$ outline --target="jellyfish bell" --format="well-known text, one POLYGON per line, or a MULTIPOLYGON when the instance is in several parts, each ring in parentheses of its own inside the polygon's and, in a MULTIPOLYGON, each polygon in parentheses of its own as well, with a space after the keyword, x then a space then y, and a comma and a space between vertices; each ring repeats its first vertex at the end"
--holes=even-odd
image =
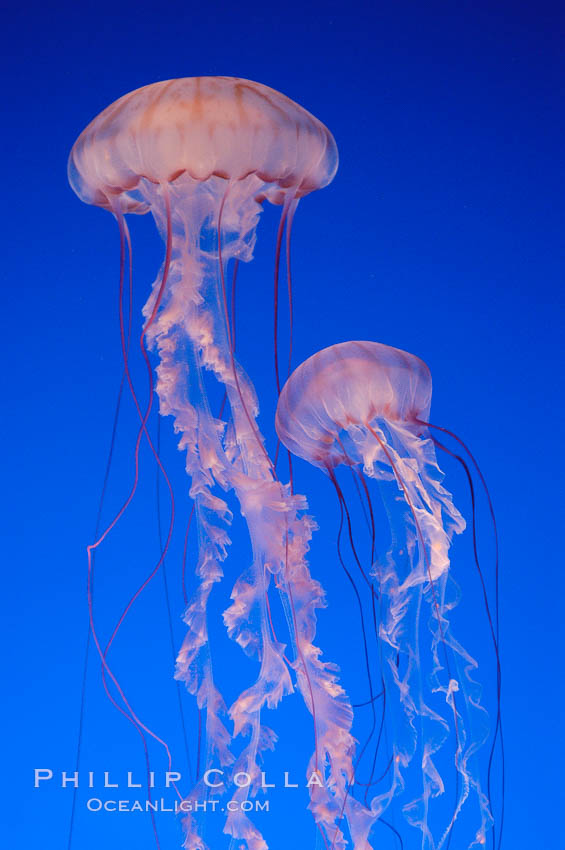
POLYGON ((422 432, 422 421, 427 421, 431 400, 431 374, 425 363, 414 355, 377 342, 367 341, 353 341, 331 346, 318 352, 298 366, 282 390, 276 414, 276 429, 284 445, 295 454, 322 468, 344 462, 346 458, 360 460, 359 451, 347 434, 348 430, 359 429, 376 419, 402 424, 416 435, 422 432), (339 432, 352 453, 345 451, 339 432))
MULTIPOLYGON (((457 847, 483 843, 492 822, 489 799, 482 789, 477 755, 488 734, 485 711, 480 702, 480 688, 472 677, 477 663, 454 638, 448 616, 456 601, 451 575, 450 550, 453 534, 463 532, 465 523, 443 483, 430 431, 431 375, 425 363, 412 354, 375 342, 355 341, 333 345, 312 356, 292 372, 281 393, 276 414, 276 429, 281 442, 291 451, 329 474, 338 496, 342 525, 346 513, 353 555, 370 591, 368 604, 373 608, 375 640, 387 711, 394 714, 394 736, 388 770, 388 788, 364 794, 370 812, 368 832, 398 796, 407 821, 422 831, 423 846, 438 848, 446 846, 463 809, 476 808, 473 831, 467 844, 459 834, 457 847), (362 482, 357 491, 370 510, 373 543, 370 562, 364 565, 356 550, 349 507, 338 479, 338 466, 349 465, 362 482), (370 482, 376 480, 390 526, 390 547, 385 555, 375 555, 375 513, 370 482), (438 831, 433 800, 455 785, 455 802, 448 811, 442 811, 443 825, 438 831), (446 776, 450 761, 454 775, 446 776)), ((372 789, 379 744, 367 787, 372 789)), ((366 658, 368 653, 365 630, 362 626, 366 658)), ((338 542, 339 561, 344 565, 338 542)))
POLYGON ((85 202, 111 209, 118 203, 123 212, 144 212, 148 207, 140 206, 139 195, 143 196, 143 180, 155 184, 172 184, 184 176, 197 183, 205 183, 216 177, 223 181, 247 181, 251 197, 267 197, 279 203, 289 189, 299 198, 330 183, 337 169, 338 155, 334 139, 326 127, 298 104, 271 88, 248 80, 226 77, 198 77, 169 80, 145 86, 125 95, 109 106, 89 124, 76 141, 69 158, 69 180, 77 195, 85 202))

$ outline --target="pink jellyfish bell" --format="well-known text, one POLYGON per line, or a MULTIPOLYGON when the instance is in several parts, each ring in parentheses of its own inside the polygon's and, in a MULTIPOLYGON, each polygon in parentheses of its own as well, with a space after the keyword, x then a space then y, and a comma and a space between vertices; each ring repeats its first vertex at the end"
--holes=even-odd
POLYGON ((423 427, 418 423, 428 417, 431 400, 431 375, 426 364, 414 355, 376 342, 350 342, 331 346, 315 354, 296 369, 282 391, 276 415, 277 432, 284 443, 293 453, 323 468, 345 461, 344 448, 339 438, 340 431, 358 460, 361 456, 349 438, 348 428, 360 427, 376 418, 403 424, 412 432, 420 433, 423 427))
MULTIPOLYGON (((288 450, 326 471, 335 485, 342 511, 351 516, 337 476, 338 465, 350 466, 361 483, 372 526, 371 561, 365 565, 352 549, 370 592, 377 656, 367 673, 381 679, 383 690, 383 719, 394 727, 391 756, 375 750, 369 782, 362 782, 365 806, 363 834, 367 840, 373 826, 396 797, 408 822, 422 831, 422 847, 439 849, 448 846, 460 812, 472 810, 464 825, 471 830, 466 842, 462 830, 455 834, 456 847, 485 844, 485 833, 492 823, 489 800, 482 790, 476 756, 487 735, 486 714, 480 703, 480 688, 472 678, 476 663, 453 636, 448 615, 455 602, 449 588, 451 570, 449 552, 452 535, 464 531, 465 524, 443 484, 428 423, 431 394, 431 376, 427 365, 412 354, 375 342, 355 341, 333 345, 313 355, 293 372, 280 394, 276 416, 277 433, 288 450), (378 483, 390 524, 390 548, 383 558, 375 553, 375 513, 372 503, 370 479, 378 483), (438 810, 438 798, 449 800, 438 810)), ((351 778, 348 794, 356 796, 356 779, 351 778)), ((362 771, 356 761, 355 777, 362 771)), ((359 842, 355 847, 377 846, 359 842)))

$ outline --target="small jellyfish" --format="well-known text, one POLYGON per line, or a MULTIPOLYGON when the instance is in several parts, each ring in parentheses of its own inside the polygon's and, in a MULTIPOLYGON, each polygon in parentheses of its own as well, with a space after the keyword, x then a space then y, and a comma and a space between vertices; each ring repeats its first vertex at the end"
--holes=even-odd
MULTIPOLYGON (((371 707, 381 698, 382 714, 380 725, 374 718, 371 736, 378 741, 372 750, 368 740, 354 758, 355 776, 349 778, 348 795, 362 797, 364 806, 355 823, 363 829, 352 833, 355 848, 368 848, 374 824, 380 820, 397 831, 383 816, 392 803, 400 805, 407 822, 421 831, 422 848, 448 848, 454 833, 454 847, 482 845, 493 822, 489 794, 483 790, 477 754, 488 737, 488 718, 480 700, 481 689, 474 677, 477 663, 453 636, 449 615, 457 600, 450 565, 451 537, 464 531, 465 523, 444 486, 435 451, 437 444, 429 419, 432 386, 429 368, 416 356, 376 342, 354 341, 333 345, 317 353, 296 368, 284 386, 277 406, 276 427, 280 440, 293 453, 325 471, 335 485, 341 512, 339 558, 355 588, 360 581, 366 591, 363 605, 359 601, 371 707), (340 465, 350 468, 367 520, 370 556, 364 557, 352 531, 351 513, 336 471, 340 465), (374 490, 382 496, 390 535, 383 555, 377 553, 377 509, 374 490), (353 563, 347 568, 340 540, 343 523, 349 531, 353 563), (388 752, 383 744, 382 730, 386 720, 392 729, 388 752), (357 778, 368 759, 369 781, 357 784, 357 778), (369 659, 369 648, 374 645, 374 658, 369 659)), ((486 602, 497 661, 499 639, 486 602)), ((498 710, 495 735, 499 732, 500 715, 498 710)))

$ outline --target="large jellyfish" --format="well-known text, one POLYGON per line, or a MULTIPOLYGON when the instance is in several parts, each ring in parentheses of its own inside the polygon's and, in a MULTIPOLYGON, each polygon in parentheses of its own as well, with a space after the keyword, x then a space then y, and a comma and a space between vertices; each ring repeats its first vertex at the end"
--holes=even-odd
MULTIPOLYGON (((449 553, 452 535, 463 531, 465 524, 446 489, 436 460, 435 443, 430 430, 431 375, 426 365, 414 355, 374 342, 348 342, 328 347, 309 358, 292 373, 279 398, 275 423, 280 440, 290 451, 328 473, 339 496, 342 521, 348 527, 352 553, 349 568, 344 561, 343 547, 339 548, 340 559, 354 588, 359 582, 366 591, 364 604, 357 589, 372 706, 381 698, 382 720, 374 719, 372 733, 354 759, 354 772, 348 776, 348 795, 360 794, 365 804, 352 832, 355 848, 371 847, 371 829, 391 805, 400 805, 407 822, 421 830, 421 846, 430 850, 449 846, 460 847, 484 844, 492 822, 489 794, 482 788, 478 754, 488 735, 487 715, 480 702, 481 690, 475 679, 476 662, 453 636, 449 614, 456 602, 449 553), (336 474, 339 464, 350 468, 367 517, 370 557, 363 555, 353 533, 349 504, 336 474), (375 489, 381 493, 388 518, 390 546, 381 554, 376 548, 377 509, 375 489), (382 734, 385 720, 392 728, 388 752, 382 734), (369 763, 370 781, 356 785, 358 777, 369 763)), ((498 639, 487 604, 496 656, 498 639)))
MULTIPOLYGON (((178 656, 177 673, 205 716, 205 769, 217 765, 250 778, 250 782, 235 790, 232 801, 240 804, 259 790, 261 751, 274 746, 277 737, 261 720, 263 707, 273 708, 297 684, 313 717, 314 735, 310 790, 312 811, 325 841, 340 850, 346 843, 338 824, 343 811, 354 824, 356 800, 347 798, 347 778, 352 773, 350 711, 331 665, 321 661, 314 643, 315 609, 324 603, 320 585, 311 579, 305 559, 313 524, 303 512, 307 503, 279 481, 256 422, 258 406, 251 382, 236 360, 226 281, 227 262, 251 259, 263 199, 283 205, 276 247, 277 266, 285 224, 288 232, 298 199, 330 182, 337 168, 337 151, 332 135, 320 122, 291 100, 265 86, 239 79, 221 77, 172 80, 144 87, 119 99, 93 120, 76 141, 69 160, 69 180, 80 199, 113 212, 121 235, 121 290, 124 286, 126 253, 132 249, 124 214, 151 212, 166 245, 165 261, 144 309, 145 321, 140 344, 151 377, 148 349, 159 353, 156 388, 161 414, 172 416, 186 460, 198 529, 197 589, 184 614, 188 632, 178 656), (261 666, 255 683, 245 688, 228 710, 214 676, 206 610, 213 586, 222 579, 231 515, 222 491, 235 492, 249 529, 254 561, 234 583, 231 606, 223 613, 227 631, 245 653, 258 657, 261 666), (270 627, 267 591, 273 578, 285 601, 294 656, 290 661, 270 627), (211 379, 225 391, 230 411, 229 424, 212 411, 209 390, 211 379)), ((267 848, 262 836, 240 805, 232 807, 223 830, 251 850, 267 848)), ((96 632, 89 589, 91 628, 107 677, 117 690, 114 700, 141 732, 150 732, 133 710, 110 667, 107 654, 117 630, 104 648, 96 632)), ((140 439, 151 440, 147 424, 154 394, 151 379, 148 406, 143 410, 132 387, 128 367, 128 335, 121 315, 125 369, 141 422, 136 447, 136 475, 140 439)), ((185 848, 199 850, 206 846, 198 818, 186 815, 185 848)), ((190 793, 191 800, 206 797, 209 790, 201 777, 190 793)), ((89 548, 89 559, 113 526, 112 522, 89 548)), ((132 499, 133 489, 114 523, 132 499)))

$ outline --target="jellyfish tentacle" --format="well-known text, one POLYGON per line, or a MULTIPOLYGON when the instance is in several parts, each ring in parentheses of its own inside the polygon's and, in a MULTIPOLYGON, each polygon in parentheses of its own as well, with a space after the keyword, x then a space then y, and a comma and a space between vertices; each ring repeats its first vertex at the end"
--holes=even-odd
MULTIPOLYGON (((256 424, 257 404, 252 386, 233 356, 224 279, 224 260, 249 252, 257 211, 252 202, 245 230, 238 221, 238 237, 234 240, 232 195, 242 191, 237 184, 215 195, 196 186, 204 208, 199 223, 181 217, 182 204, 176 204, 170 285, 150 337, 158 351, 157 384, 161 412, 175 416, 175 430, 181 434, 180 447, 187 450, 187 470, 192 477, 191 494, 195 500, 200 542, 198 572, 200 583, 185 615, 188 631, 178 658, 177 675, 198 698, 200 709, 206 707, 208 752, 233 768, 245 763, 251 776, 258 776, 257 758, 262 748, 274 744, 274 736, 259 722, 262 705, 274 705, 292 686, 283 655, 284 647, 272 641, 265 627, 267 620, 265 599, 268 575, 283 568, 282 551, 288 513, 296 514, 296 499, 289 508, 288 495, 273 475, 273 469, 256 424), (209 656, 206 610, 211 587, 222 578, 221 566, 229 540, 226 528, 231 518, 225 501, 213 493, 215 486, 234 490, 249 527, 254 557, 251 582, 242 577, 235 585, 232 605, 225 616, 228 631, 248 651, 257 651, 262 662, 258 681, 229 709, 236 735, 250 728, 250 744, 236 761, 230 749, 232 738, 223 721, 225 707, 214 684, 209 656), (210 414, 203 373, 212 373, 226 390, 232 413, 232 424, 227 428, 210 414), (196 241, 207 217, 220 235, 216 250, 203 251, 196 241), (246 622, 257 608, 262 628, 254 635, 246 622), (278 534, 278 553, 271 542, 278 534), (226 237, 223 233, 222 218, 226 220, 226 237)), ((259 847, 262 839, 240 811, 228 817, 227 829, 235 836, 259 847)), ((195 822, 188 818, 185 847, 196 848, 201 840, 195 822)), ((153 189, 152 204, 161 229, 163 215, 153 189)), ((144 311, 149 315, 154 308, 151 296, 144 311)))
MULTIPOLYGON (((255 420, 257 411, 242 403, 249 426, 248 430, 238 430, 233 401, 232 409, 239 446, 247 449, 241 453, 245 473, 241 495, 236 486, 243 514, 247 520, 252 538, 262 539, 270 569, 277 573, 283 564, 281 587, 288 600, 291 614, 291 623, 297 657, 295 665, 299 687, 313 716, 315 744, 314 752, 309 767, 310 773, 319 771, 320 751, 320 737, 317 705, 320 698, 327 703, 329 695, 333 698, 343 692, 334 674, 335 666, 318 661, 319 650, 311 643, 315 632, 315 610, 323 596, 320 586, 312 580, 305 559, 313 526, 307 515, 298 517, 298 510, 306 510, 306 501, 300 497, 294 497, 277 481, 273 467, 266 455, 255 420), (251 512, 257 507, 271 509, 270 516, 266 513, 256 525, 250 518, 251 512), (255 482, 262 496, 247 504, 251 481, 255 482), (253 463, 262 459, 261 451, 266 456, 267 463, 253 469, 253 463), (295 597, 300 598, 300 608, 295 603, 295 597)), ((333 791, 311 788, 311 809, 317 797, 319 812, 326 812, 329 807, 338 810, 337 800, 342 796, 344 770, 334 769, 333 765, 344 759, 347 748, 340 739, 341 731, 338 723, 331 716, 331 705, 323 711, 328 729, 324 755, 330 754, 329 784, 333 791)), ((265 686, 265 671, 262 669, 253 697, 259 690, 260 700, 255 705, 258 712, 273 691, 261 691, 265 686)), ((235 838, 238 828, 247 840, 256 840, 248 821, 239 816, 239 825, 231 831, 235 838)), ((241 400, 241 386, 246 379, 243 373, 238 381, 232 353, 232 369, 237 392, 241 400)), ((266 616, 261 613, 262 635, 270 651, 273 647, 265 630, 266 616)), ((318 818, 318 826, 333 827, 335 816, 318 818)), ((284 660, 283 647, 279 647, 277 665, 282 665, 284 660)), ((220 263, 220 280, 225 303, 225 289, 222 266, 220 263)), ((256 593, 259 604, 264 606, 265 593, 256 593)), ((247 755, 255 755, 253 738, 247 755)), ((232 818, 232 827, 237 818, 232 818)))
MULTIPOLYGON (((106 653, 102 649, 94 623, 92 588, 92 574, 94 553, 103 542, 125 513, 136 493, 139 475, 139 450, 142 437, 144 432, 150 441, 146 426, 151 409, 152 399, 151 393, 144 413, 142 413, 131 383, 131 376, 128 365, 128 348, 126 343, 123 320, 121 310, 124 273, 125 241, 123 228, 121 224, 120 231, 120 323, 125 375, 136 402, 141 424, 136 439, 134 454, 134 479, 127 497, 111 521, 97 537, 95 541, 87 547, 88 564, 87 581, 87 591, 89 615, 91 631, 101 661, 103 672, 103 680, 108 673, 128 711, 132 721, 146 731, 167 749, 166 744, 160 738, 141 722, 130 706, 115 676, 111 670, 106 659, 106 653)), ((155 296, 155 302, 158 307, 161 300, 170 269, 170 251, 167 250, 160 287, 155 296)), ((167 234, 170 234, 170 209, 166 217, 167 234)), ((140 347, 144 348, 145 328, 140 337, 140 347)), ((170 246, 170 236, 167 236, 167 245, 170 246)), ((154 320, 154 315, 149 324, 154 320)), ((117 220, 121 221, 120 215, 117 220)))
MULTIPOLYGON (((328 466, 327 471, 336 490, 342 511, 342 526, 343 524, 343 512, 347 520, 348 533, 352 551, 357 564, 366 582, 370 588, 374 630, 378 645, 378 630, 376 614, 376 594, 373 584, 368 578, 363 570, 355 547, 350 513, 345 498, 332 469, 328 466)), ((386 687, 381 671, 381 683, 384 696, 378 735, 373 760, 373 764, 369 782, 365 783, 366 787, 363 804, 368 805, 367 797, 371 786, 383 732, 386 706, 386 687)), ((373 508, 367 486, 361 473, 360 476, 367 500, 370 517, 371 545, 371 566, 375 565, 375 524, 373 508)), ((356 769, 372 737, 376 727, 376 716, 373 709, 373 727, 356 760, 356 769)), ((353 461, 349 456, 337 432, 334 437, 345 459, 352 472, 354 468, 353 461)), ((343 561, 341 557, 338 537, 338 556, 342 565, 343 561)), ((354 482, 361 498, 356 478, 354 473, 354 482)), ((381 603, 379 594, 379 608, 381 603)))
MULTIPOLYGON (((371 697, 368 703, 371 707, 372 715, 372 725, 368 736, 355 759, 351 780, 347 787, 340 812, 340 822, 343 816, 346 804, 353 784, 365 784, 359 782, 356 775, 363 756, 368 747, 376 729, 377 719, 374 703, 372 679, 370 667, 363 609, 360 595, 353 579, 344 562, 341 550, 341 537, 343 529, 345 513, 347 516, 349 526, 350 524, 349 511, 342 491, 332 469, 328 467, 328 473, 334 485, 338 498, 340 510, 340 522, 337 540, 337 552, 340 563, 354 589, 360 611, 360 616, 369 690, 371 697)), ((382 713, 377 745, 377 751, 380 741, 384 720, 385 699, 383 699, 382 713)), ((351 538, 351 544, 357 561, 357 555, 351 538)), ((372 601, 374 606, 375 595, 372 591, 372 601)), ((366 793, 363 805, 367 806, 366 793)), ((371 782, 367 783, 367 792, 371 782)), ((386 693, 383 688, 382 695, 386 693)))
MULTIPOLYGON (((298 206, 299 198, 294 194, 289 196, 289 201, 285 216, 286 220, 285 254, 286 264, 286 273, 288 308, 288 355, 286 380, 290 376, 293 350, 294 316, 291 263, 291 236, 295 213, 298 206)), ((277 245, 276 258, 274 319, 275 335, 274 343, 275 349, 275 366, 277 391, 279 396, 281 390, 279 374, 277 329, 278 323, 278 280, 280 247, 277 245)), ((287 454, 289 470, 289 478, 292 492, 294 488, 293 478, 292 455, 288 449, 287 454)), ((280 447, 280 439, 278 439, 274 458, 274 466, 277 467, 280 447)), ((279 235, 282 237, 282 230, 279 235)))
POLYGON ((295 214, 299 202, 299 198, 293 197, 289 206, 286 228, 285 253, 286 258, 287 280, 288 313, 289 331, 289 345, 287 369, 287 380, 289 376, 290 378, 293 350, 294 313, 293 300, 293 293, 291 263, 291 237, 295 214))
POLYGON ((308 765, 307 773, 310 779, 317 777, 310 785, 310 808, 318 825, 332 841, 332 846, 343 850, 347 843, 338 823, 347 786, 353 774, 352 756, 354 749, 354 740, 351 734, 352 712, 349 700, 338 679, 338 669, 335 664, 321 660, 321 651, 314 643, 316 627, 316 609, 326 606, 323 588, 310 574, 306 560, 311 532, 315 526, 310 518, 303 516, 289 524, 288 556, 283 579, 283 589, 290 599, 297 653, 295 668, 298 686, 309 710, 315 717, 316 741, 315 750, 308 765))
MULTIPOLYGON (((185 608, 188 606, 188 596, 186 584, 186 574, 188 543, 188 538, 195 510, 195 505, 193 501, 191 507, 185 529, 182 560, 182 573, 181 580, 183 597, 185 608)), ((232 281, 231 304, 231 331, 233 342, 233 346, 235 351, 235 301, 236 279, 239 260, 235 258, 232 281)), ((219 411, 216 418, 221 421, 227 400, 227 393, 225 389, 219 411)))
MULTIPOLYGON (((310 805, 319 827, 330 837, 335 830, 346 785, 352 771, 351 755, 354 741, 350 735, 351 709, 337 678, 335 665, 319 660, 320 651, 314 644, 316 608, 324 606, 323 592, 320 585, 310 575, 306 561, 313 524, 309 516, 297 514, 307 509, 303 497, 294 496, 277 481, 254 479, 255 486, 251 491, 248 467, 244 490, 240 496, 242 511, 249 525, 251 538, 263 546, 263 564, 268 558, 269 570, 277 575, 291 613, 291 632, 296 652, 295 669, 298 686, 314 719, 315 747, 308 768, 308 775, 322 775, 321 786, 312 784, 310 805)), ((287 678, 282 647, 276 647, 264 628, 269 616, 261 615, 261 643, 251 640, 249 626, 253 606, 264 606, 266 589, 259 580, 249 582, 243 577, 234 589, 233 604, 223 616, 231 634, 240 638, 247 651, 268 653, 268 667, 263 662, 259 678, 253 687, 243 693, 230 710, 237 732, 247 724, 255 733, 246 752, 248 772, 256 775, 256 745, 259 712, 264 705, 271 707, 282 696, 281 681, 286 686, 287 678), (275 684, 270 684, 268 678, 274 662, 277 674, 275 684)), ((230 821, 231 835, 256 841, 247 821, 238 813, 230 821)), ((244 799, 244 794, 240 790, 233 799, 244 799)), ((336 846, 345 847, 343 836, 336 846)))
POLYGON ((279 293, 279 278, 281 249, 284 231, 293 197, 288 193, 286 193, 277 231, 274 268, 274 293, 273 302, 274 306, 273 317, 274 363, 277 392, 279 396, 281 389, 279 363, 278 340, 279 309, 278 311, 279 293))
MULTIPOLYGON (((487 790, 488 798, 492 800, 491 791, 492 769, 497 739, 500 738, 501 758, 501 779, 502 795, 498 841, 499 846, 502 838, 504 814, 504 745, 501 710, 501 662, 499 649, 497 600, 498 592, 498 585, 495 592, 495 621, 493 621, 484 575, 479 559, 476 523, 476 498, 473 480, 468 464, 460 455, 450 449, 434 437, 432 437, 435 446, 458 461, 463 467, 469 486, 472 508, 473 553, 483 595, 484 603, 494 648, 496 660, 497 676, 497 713, 487 772, 487 790)), ((485 488, 495 531, 496 551, 496 572, 498 572, 498 548, 496 522, 489 492, 476 461, 465 445, 459 438, 455 437, 468 453, 477 469, 485 488)), ((496 847, 496 833, 493 827, 493 848, 496 847)), ((451 434, 447 429, 439 428, 447 433, 451 434)), ((429 426, 437 428, 440 426, 429 426)))
POLYGON ((352 576, 345 564, 341 548, 341 539, 345 517, 345 511, 347 510, 349 521, 349 513, 346 505, 344 496, 332 470, 328 468, 328 473, 336 490, 340 509, 340 521, 337 539, 337 546, 338 558, 343 569, 353 589, 358 604, 363 642, 364 653, 370 697, 369 703, 372 710, 372 727, 366 742, 357 757, 357 765, 361 760, 363 755, 376 729, 376 713, 374 705, 373 688, 365 623, 364 613, 360 593, 352 576))
MULTIPOLYGON (((449 538, 454 531, 458 533, 464 529, 463 520, 435 475, 423 475, 426 466, 437 466, 431 439, 414 433, 397 422, 386 424, 391 438, 387 441, 383 433, 368 425, 369 432, 376 436, 393 470, 409 504, 415 530, 422 546, 420 565, 413 569, 398 589, 399 593, 428 580, 429 588, 423 596, 429 596, 434 615, 429 623, 432 627, 432 651, 434 666, 431 676, 432 692, 443 693, 453 713, 456 742, 456 767, 461 783, 452 817, 437 845, 438 850, 448 842, 455 821, 473 786, 476 793, 480 810, 481 825, 477 833, 479 844, 492 822, 487 800, 480 787, 478 777, 473 776, 468 762, 484 742, 486 735, 484 730, 486 713, 480 704, 477 686, 471 675, 477 664, 451 635, 447 613, 449 607, 445 600, 447 573, 449 562, 448 554, 449 538), (483 727, 468 744, 468 731, 463 727, 463 718, 457 707, 455 692, 464 687, 474 692, 467 704, 472 706, 475 724, 483 727), (457 681, 451 677, 449 658, 446 653, 447 683, 441 681, 440 673, 443 667, 439 657, 439 646, 452 651, 457 668, 461 663, 465 666, 457 681)), ((424 758, 429 784, 419 804, 416 800, 405 812, 429 835, 425 822, 419 823, 421 810, 426 811, 429 795, 441 780, 433 762, 433 755, 442 744, 439 737, 432 746, 428 746, 424 758)))
MULTIPOLYGON (((288 562, 288 519, 296 514, 295 499, 288 500, 288 494, 277 479, 273 466, 267 454, 256 422, 257 406, 251 409, 246 401, 244 390, 252 397, 246 376, 238 373, 235 362, 233 340, 230 336, 222 251, 221 218, 229 187, 222 200, 218 220, 218 266, 233 381, 226 384, 231 405, 235 432, 240 450, 239 465, 243 474, 234 476, 233 482, 243 515, 247 521, 254 557, 251 575, 243 574, 237 581, 232 592, 233 603, 223 615, 228 632, 248 654, 257 654, 261 661, 259 676, 254 685, 242 692, 229 710, 234 723, 234 736, 247 731, 250 741, 235 766, 245 766, 245 772, 253 778, 250 789, 238 789, 231 800, 241 804, 250 793, 257 794, 259 769, 257 759, 263 749, 274 746, 276 738, 270 730, 261 726, 261 710, 266 705, 273 709, 284 695, 292 692, 292 685, 285 661, 284 646, 271 639, 267 625, 269 614, 267 607, 269 575, 279 573, 283 567, 281 541, 285 541, 285 570, 288 562), (253 610, 259 609, 259 628, 252 629, 253 610), (233 399, 234 384, 238 399, 233 399), (241 418, 241 408, 246 416, 241 418)), ((235 838, 244 838, 251 850, 263 850, 263 839, 239 806, 229 814, 225 830, 235 838)), ((279 229, 280 237, 290 200, 285 199, 279 229)), ((221 372, 221 363, 216 363, 215 368, 221 372)), ((288 590, 292 604, 292 586, 288 590)), ((293 199, 293 190, 287 197, 293 199)))
MULTIPOLYGON (((150 772, 148 748, 144 732, 151 736, 165 749, 168 759, 169 771, 172 766, 172 758, 167 743, 142 722, 132 707, 107 661, 107 653, 110 645, 125 614, 121 618, 107 646, 103 651, 94 622, 92 577, 93 571, 94 553, 119 521, 127 509, 133 498, 137 489, 139 470, 139 448, 144 432, 149 439, 146 427, 152 404, 152 391, 149 398, 145 412, 141 412, 131 381, 128 364, 129 342, 129 327, 126 341, 123 318, 123 295, 126 240, 130 250, 131 263, 131 245, 126 235, 121 214, 117 214, 120 227, 120 277, 119 294, 120 316, 120 332, 124 362, 124 373, 137 406, 141 424, 136 439, 134 455, 134 480, 127 497, 118 511, 102 533, 97 533, 95 541, 87 547, 88 564, 87 577, 87 592, 90 628, 95 645, 101 661, 103 687, 110 701, 133 725, 140 736, 143 744, 148 778, 150 772), (110 690, 106 676, 112 681, 123 703, 123 708, 117 701, 110 690)), ((157 306, 161 298, 168 276, 170 264, 170 251, 167 249, 163 272, 162 285, 156 297, 157 306)), ((155 821, 153 814, 151 818, 156 845, 160 847, 155 821)), ((167 214, 167 233, 170 233, 170 214, 167 214)), ((144 348, 144 329, 140 338, 140 346, 144 348)), ((130 305, 131 303, 131 265, 130 267, 130 305)), ((148 785, 148 798, 152 794, 148 785)), ((166 244, 170 246, 170 236, 166 244)))
MULTIPOLYGON (((203 373, 209 369, 215 343, 214 316, 206 306, 208 300, 213 299, 215 286, 215 258, 200 248, 200 239, 206 219, 213 216, 216 201, 214 195, 200 184, 183 187, 193 198, 196 213, 192 220, 187 210, 177 203, 174 217, 173 250, 170 285, 149 340, 161 357, 157 370, 157 389, 162 414, 174 416, 175 431, 180 435, 179 448, 186 452, 186 468, 191 478, 190 494, 194 501, 199 544, 196 574, 199 582, 184 615, 187 631, 178 657, 176 677, 183 681, 189 692, 196 696, 199 712, 205 711, 206 747, 206 768, 217 758, 221 766, 233 764, 234 757, 230 750, 231 735, 227 729, 227 709, 214 680, 208 637, 207 614, 208 601, 213 587, 223 576, 221 564, 225 559, 230 540, 227 530, 232 518, 226 502, 215 491, 216 485, 228 490, 229 464, 221 444, 226 425, 210 413, 203 373)), ((204 846, 195 818, 189 814, 184 822, 186 831, 185 846, 191 850, 204 846)), ((158 193, 146 187, 158 225, 163 231, 163 211, 158 193)), ((190 796, 197 799, 206 795, 204 780, 200 776, 190 796)), ((152 295, 144 309, 147 316, 153 308, 152 295)), ((159 284, 159 276, 153 287, 154 293, 159 284)))
MULTIPOLYGON (((116 441, 117 431, 121 408, 126 377, 124 368, 120 380, 115 405, 107 457, 102 485, 99 498, 94 529, 94 539, 98 537, 101 525, 102 512, 106 496, 116 441)), ((81 757, 86 696, 86 689, 89 655, 91 640, 91 630, 89 621, 85 646, 81 690, 75 766, 75 771, 79 770, 81 757)), ((129 352, 132 323, 132 277, 131 244, 128 239, 129 253, 129 285, 128 289, 129 301, 128 323, 126 336, 127 342, 125 348, 127 358, 129 352)), ((73 838, 78 788, 74 785, 68 834, 67 850, 71 850, 73 838)), ((123 316, 123 269, 125 265, 125 248, 120 239, 120 271, 119 304, 121 316, 123 316)), ((143 741, 148 763, 148 753, 142 731, 137 729, 143 741)), ((152 810, 150 812, 154 833, 156 829, 154 814, 152 810)), ((94 564, 95 558, 92 560, 92 574, 94 577, 94 564)), ((147 762, 147 775, 149 779, 150 767, 147 762)), ((148 790, 150 793, 150 784, 148 780, 148 790)))

